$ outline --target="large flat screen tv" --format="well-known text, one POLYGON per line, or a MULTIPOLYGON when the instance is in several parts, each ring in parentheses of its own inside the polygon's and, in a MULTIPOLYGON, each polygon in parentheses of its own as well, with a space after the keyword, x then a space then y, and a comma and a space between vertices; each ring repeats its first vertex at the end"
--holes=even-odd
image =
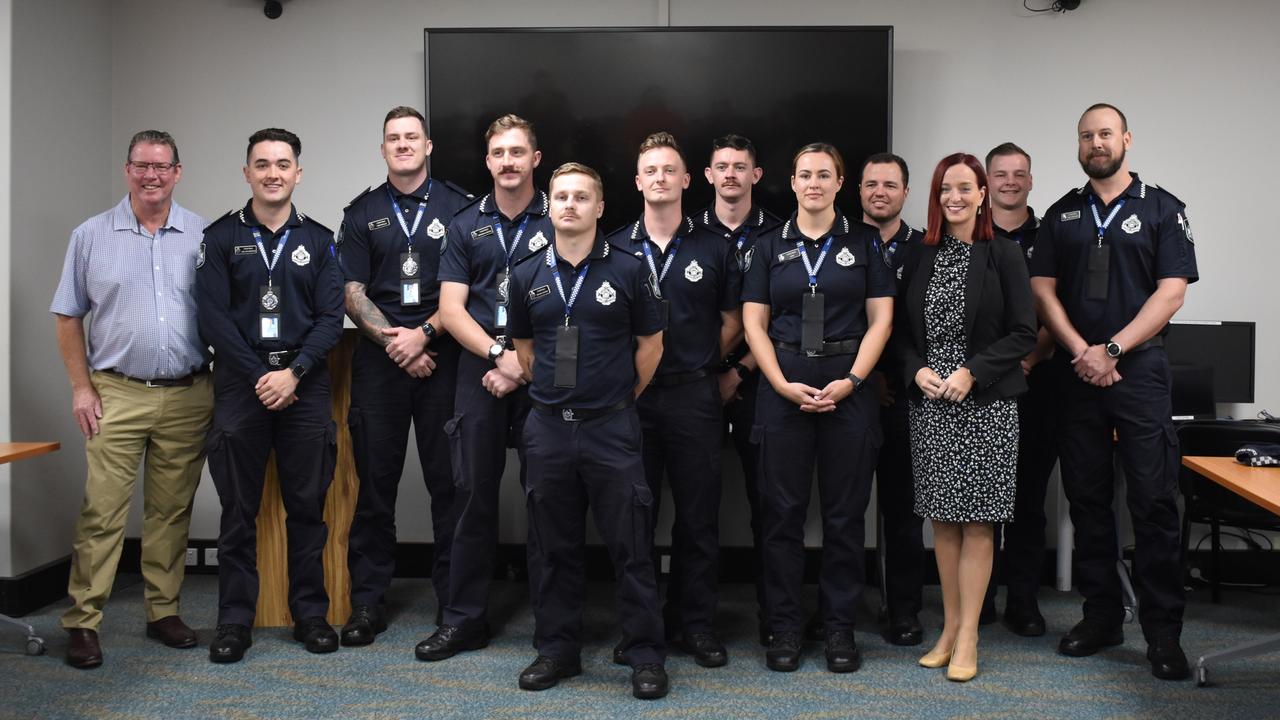
POLYGON ((692 179, 683 207, 690 214, 711 202, 713 193, 703 176, 713 138, 733 131, 751 138, 757 147, 764 176, 757 188, 756 201, 785 217, 795 208, 789 182, 791 158, 799 147, 811 141, 830 141, 844 154, 848 176, 837 203, 846 212, 858 218, 857 173, 865 156, 891 148, 892 27, 738 28, 582 29, 426 29, 425 38, 426 113, 434 144, 431 172, 478 194, 490 190, 493 183, 484 166, 483 132, 494 117, 513 112, 534 122, 543 159, 535 180, 544 189, 553 168, 566 161, 580 161, 598 170, 605 180, 605 231, 632 221, 642 210, 642 200, 634 185, 636 149, 647 134, 664 129, 673 133, 686 151, 692 179))
POLYGON ((1164 340, 1170 363, 1176 366, 1201 366, 1211 368, 1214 400, 1220 403, 1253 403, 1255 374, 1255 323, 1250 321, 1206 321, 1174 320, 1169 323, 1164 340))

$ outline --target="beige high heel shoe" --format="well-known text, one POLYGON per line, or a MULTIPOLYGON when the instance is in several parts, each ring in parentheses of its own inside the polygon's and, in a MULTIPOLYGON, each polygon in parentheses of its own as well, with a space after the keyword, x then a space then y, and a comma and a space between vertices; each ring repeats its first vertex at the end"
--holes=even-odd
POLYGON ((966 682, 974 678, 977 673, 977 657, 975 651, 974 664, 967 667, 954 664, 955 663, 948 664, 946 676, 949 681, 958 682, 966 682))
POLYGON ((920 658, 918 664, 923 667, 930 668, 938 668, 949 665, 952 654, 952 650, 949 648, 945 649, 936 647, 920 658))

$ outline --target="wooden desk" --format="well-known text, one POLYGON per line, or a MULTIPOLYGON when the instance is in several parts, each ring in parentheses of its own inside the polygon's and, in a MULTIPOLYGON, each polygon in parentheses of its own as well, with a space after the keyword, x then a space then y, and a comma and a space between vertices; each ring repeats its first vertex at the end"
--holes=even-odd
POLYGON ((12 462, 50 453, 60 448, 60 443, 56 442, 0 442, 0 464, 12 462))
MULTIPOLYGON (((1231 457, 1186 456, 1182 458, 1183 465, 1206 478, 1274 513, 1280 514, 1280 467, 1252 467, 1239 464, 1231 457)), ((1254 656, 1280 650, 1280 634, 1252 641, 1223 650, 1203 655, 1197 659, 1195 670, 1197 684, 1202 686, 1208 683, 1208 672, 1210 664, 1221 661, 1254 656)))

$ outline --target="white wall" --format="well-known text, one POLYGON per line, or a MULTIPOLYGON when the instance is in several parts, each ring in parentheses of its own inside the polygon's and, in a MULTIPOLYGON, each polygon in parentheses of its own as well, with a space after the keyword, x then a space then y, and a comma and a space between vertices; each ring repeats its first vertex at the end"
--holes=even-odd
MULTIPOLYGON (((1015 140, 1033 155, 1036 184, 1031 203, 1041 210, 1083 179, 1075 159, 1074 123, 1085 106, 1104 99, 1125 109, 1134 134, 1133 168, 1187 201, 1196 229, 1202 281, 1192 287, 1180 318, 1258 321, 1257 405, 1224 409, 1247 417, 1280 393, 1274 370, 1280 350, 1280 328, 1267 295, 1280 250, 1254 230, 1272 184, 1264 172, 1279 165, 1280 149, 1267 126, 1280 110, 1280 98, 1267 78, 1280 59, 1272 33, 1280 24, 1280 5, 1266 0, 1128 0, 1122 3, 1091 0, 1069 15, 1027 13, 1019 0, 799 0, 787 4, 758 0, 597 1, 452 0, 439 2, 310 0, 286 3, 282 19, 265 20, 259 3, 246 0, 123 0, 113 3, 98 33, 70 59, 96 79, 105 65, 109 81, 110 127, 83 127, 73 140, 76 158, 109 146, 106 167, 114 168, 134 130, 154 126, 174 132, 183 150, 185 174, 176 196, 187 206, 209 216, 241 204, 247 193, 238 174, 248 133, 269 123, 297 130, 304 140, 305 181, 296 195, 299 206, 334 227, 347 200, 385 173, 377 151, 381 115, 395 103, 422 104, 422 27, 514 26, 642 26, 655 24, 668 7, 672 25, 894 25, 894 149, 909 160, 918 178, 927 177, 937 157, 962 149, 980 155, 1000 141, 1015 140), (107 65, 97 53, 104 36, 111 37, 107 65)), ((69 394, 48 333, 15 343, 15 384, 42 389, 39 398, 13 403, 16 434, 61 439, 67 447, 61 461, 69 473, 80 444, 68 412, 69 394), (40 359, 18 369, 19 358, 30 352, 40 359), (51 406, 53 413, 35 413, 37 404, 51 406)), ((65 554, 76 507, 64 490, 39 506, 44 515, 38 522, 15 509, 15 533, 47 541, 14 550, 16 572, 65 554)), ((408 470, 402 489, 399 518, 402 540, 429 539, 425 494, 416 470, 408 470)), ((199 492, 192 536, 211 539, 217 532, 217 501, 207 481, 199 492)), ((79 195, 73 213, 83 218, 124 193, 124 181, 112 169, 83 180, 111 190, 86 206, 79 195)), ((29 269, 49 289, 71 224, 40 236, 60 249, 29 269)), ((725 544, 741 545, 746 535, 742 502, 735 497, 725 508, 722 534, 725 544)), ((906 206, 909 221, 923 223, 924 183, 906 206)), ((503 529, 503 540, 519 542, 524 533, 518 523, 503 529)), ((75 88, 89 91, 90 79, 71 78, 75 88)), ((38 192, 62 192, 52 181, 38 192)), ((31 37, 30 26, 18 25, 19 35, 31 37)), ((473 139, 436 138, 437 142, 469 142, 473 139)))

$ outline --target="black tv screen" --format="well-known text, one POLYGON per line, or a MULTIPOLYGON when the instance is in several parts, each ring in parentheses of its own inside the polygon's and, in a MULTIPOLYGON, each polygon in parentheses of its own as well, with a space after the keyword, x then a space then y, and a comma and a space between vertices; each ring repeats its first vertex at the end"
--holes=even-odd
POLYGON ((734 131, 754 141, 764 176, 756 190, 756 201, 785 218, 796 206, 788 181, 794 151, 812 141, 832 142, 844 155, 848 176, 837 202, 845 212, 858 217, 857 173, 866 155, 891 149, 892 27, 822 27, 818 28, 508 29, 426 29, 425 34, 426 113, 434 146, 430 172, 478 194, 491 190, 492 180, 484 166, 484 131, 493 119, 511 112, 533 121, 543 159, 534 178, 544 190, 551 172, 561 163, 578 160, 598 170, 604 179, 606 207, 602 227, 607 231, 632 221, 642 211, 642 199, 634 184, 637 146, 650 132, 670 130, 685 150, 692 179, 683 201, 686 214, 703 208, 714 198, 703 174, 714 138, 734 131))
POLYGON ((1255 353, 1255 323, 1244 321, 1173 321, 1168 326, 1164 341, 1170 363, 1174 365, 1205 366, 1212 368, 1214 400, 1220 403, 1254 403, 1255 353))

